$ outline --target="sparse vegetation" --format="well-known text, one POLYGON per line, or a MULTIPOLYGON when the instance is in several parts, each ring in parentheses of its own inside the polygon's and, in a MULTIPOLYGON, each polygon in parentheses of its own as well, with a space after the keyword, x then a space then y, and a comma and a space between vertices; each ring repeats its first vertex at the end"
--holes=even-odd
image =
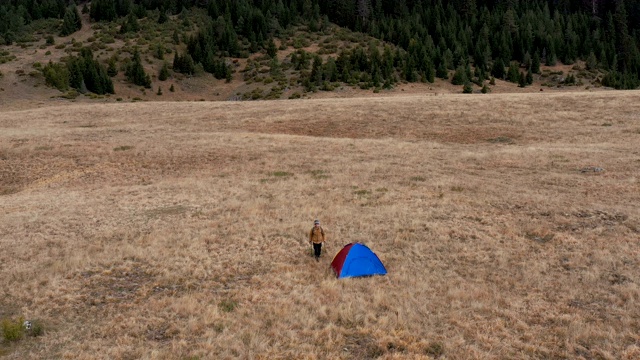
POLYGON ((514 143, 514 140, 512 138, 505 136, 497 136, 499 137, 492 138, 488 140, 488 141, 492 143, 505 144, 510 144, 514 143))
POLYGON ((10 359, 28 351, 33 358, 95 357, 99 353, 114 358, 197 356, 217 358, 284 357, 299 358, 469 358, 563 358, 586 357, 636 358, 634 321, 638 314, 640 268, 632 254, 640 253, 637 180, 638 93, 612 91, 490 95, 384 96, 306 101, 216 102, 131 102, 140 87, 135 85, 123 102, 107 104, 89 99, 14 109, 19 103, 0 108, 0 161, 5 172, 0 177, 0 198, 5 211, 0 226, 0 239, 30 239, 0 250, 2 269, 0 307, 3 317, 15 316, 20 304, 28 304, 28 314, 45 314, 53 329, 45 338, 30 338, 26 331, 17 342, 2 342, 0 348, 10 359), (336 280, 328 266, 333 256, 348 242, 363 242, 372 248, 388 268, 387 277, 336 280), (308 232, 314 218, 320 219, 329 238, 319 264, 309 255, 308 232), (510 147, 488 142, 500 136, 517 140, 510 147), (580 172, 580 168, 601 166, 607 171, 580 172))

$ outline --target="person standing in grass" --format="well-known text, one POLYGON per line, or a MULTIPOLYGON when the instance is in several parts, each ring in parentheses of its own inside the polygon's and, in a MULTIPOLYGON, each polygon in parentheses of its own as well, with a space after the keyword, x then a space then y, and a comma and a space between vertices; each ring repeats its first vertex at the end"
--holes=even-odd
POLYGON ((324 231, 320 225, 320 221, 316 219, 314 222, 314 225, 310 232, 309 237, 309 243, 313 245, 315 259, 318 261, 321 254, 322 245, 326 239, 324 231))

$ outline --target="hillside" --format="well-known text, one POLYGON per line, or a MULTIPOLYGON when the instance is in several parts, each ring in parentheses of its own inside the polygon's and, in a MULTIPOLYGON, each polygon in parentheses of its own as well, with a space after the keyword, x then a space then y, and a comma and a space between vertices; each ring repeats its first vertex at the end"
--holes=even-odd
POLYGON ((367 98, 233 102, 47 103, 36 109, 0 110, 0 316, 5 330, 24 319, 36 325, 14 341, 0 340, 0 355, 7 359, 42 358, 180 358, 429 359, 580 358, 635 359, 640 356, 639 290, 640 186, 639 178, 640 96, 639 92, 543 93, 530 94, 448 94, 367 98), (360 241, 372 247, 390 272, 383 277, 336 280, 328 267, 332 257, 346 243, 360 241), (320 264, 311 257, 305 235, 317 217, 329 236, 320 264))
POLYGON ((371 12, 365 17, 352 15, 361 8, 340 7, 348 2, 318 3, 311 1, 308 8, 292 0, 281 6, 264 4, 260 8, 250 2, 212 2, 207 8, 184 1, 162 9, 150 2, 122 1, 122 13, 102 13, 111 0, 97 0, 64 10, 64 5, 59 5, 58 16, 45 17, 46 12, 57 13, 50 8, 27 7, 27 19, 20 20, 10 4, 0 15, 6 23, 0 30, 7 44, 0 51, 0 100, 4 106, 21 99, 47 101, 52 97, 93 101, 186 100, 248 100, 363 96, 412 92, 424 93, 497 92, 529 92, 545 90, 583 90, 603 87, 636 88, 638 80, 635 57, 638 50, 636 6, 614 7, 602 0, 591 16, 600 15, 596 22, 581 7, 562 9, 540 2, 522 3, 511 9, 488 3, 456 8, 439 3, 425 8, 414 3, 407 13, 393 11, 385 1, 371 3, 371 12), (97 63, 94 72, 104 73, 104 81, 113 82, 113 92, 91 86, 95 80, 86 64, 72 65, 83 49, 90 50, 97 63), (67 16, 76 13, 78 30, 69 30, 70 35, 60 36, 68 25, 67 16), (140 57, 140 77, 130 74, 137 53, 140 57), (28 21, 28 25, 13 30, 6 25, 28 21), (616 37, 603 30, 619 28, 622 35, 616 37), (422 23, 409 16, 414 10, 422 23), (249 26, 246 19, 259 19, 249 26), (494 39, 488 35, 493 31, 498 32, 494 39), (354 21, 346 21, 346 15, 353 16, 354 21), (61 91, 51 91, 53 85, 61 91))

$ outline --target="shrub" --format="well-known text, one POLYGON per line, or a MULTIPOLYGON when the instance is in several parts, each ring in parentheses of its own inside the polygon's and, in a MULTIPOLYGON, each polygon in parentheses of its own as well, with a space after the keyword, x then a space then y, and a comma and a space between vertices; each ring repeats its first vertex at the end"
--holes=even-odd
POLYGON ((570 74, 565 78, 564 83, 564 84, 569 85, 571 85, 576 84, 576 80, 574 75, 572 74, 570 74))
POLYGON ((439 357, 443 355, 444 351, 444 347, 441 343, 437 342, 432 342, 434 343, 429 344, 425 351, 428 355, 430 355, 434 357, 439 357))
POLYGON ((68 89, 69 85, 69 72, 66 65, 59 63, 55 63, 49 62, 42 71, 45 79, 46 84, 55 88, 61 91, 68 89))
POLYGON ((73 89, 65 93, 66 94, 61 95, 62 98, 70 99, 74 99, 78 97, 80 94, 79 92, 73 89))
POLYGON ((2 335, 6 341, 15 341, 19 340, 23 337, 24 333, 23 325, 24 321, 23 317, 16 320, 7 319, 3 319, 1 325, 0 330, 2 330, 2 335))
POLYGON ((32 321, 31 330, 30 328, 29 334, 30 336, 35 337, 40 336, 44 334, 44 328, 42 324, 38 321, 32 321))

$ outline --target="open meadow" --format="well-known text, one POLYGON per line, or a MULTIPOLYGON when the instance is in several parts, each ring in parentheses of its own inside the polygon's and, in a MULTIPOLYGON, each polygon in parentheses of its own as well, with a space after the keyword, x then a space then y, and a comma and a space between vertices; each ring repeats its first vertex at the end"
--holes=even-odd
POLYGON ((640 92, 590 92, 472 95, 453 94, 246 102, 171 102, 103 103, 52 101, 30 109, 0 109, 0 319, 7 329, 22 318, 38 326, 13 340, 0 339, 0 356, 9 359, 508 359, 639 359, 640 351, 640 92), (329 267, 334 254, 351 241, 369 245, 389 270, 386 276, 337 280, 329 267), (320 219, 329 239, 319 263, 313 259, 307 237, 315 218, 320 219))

